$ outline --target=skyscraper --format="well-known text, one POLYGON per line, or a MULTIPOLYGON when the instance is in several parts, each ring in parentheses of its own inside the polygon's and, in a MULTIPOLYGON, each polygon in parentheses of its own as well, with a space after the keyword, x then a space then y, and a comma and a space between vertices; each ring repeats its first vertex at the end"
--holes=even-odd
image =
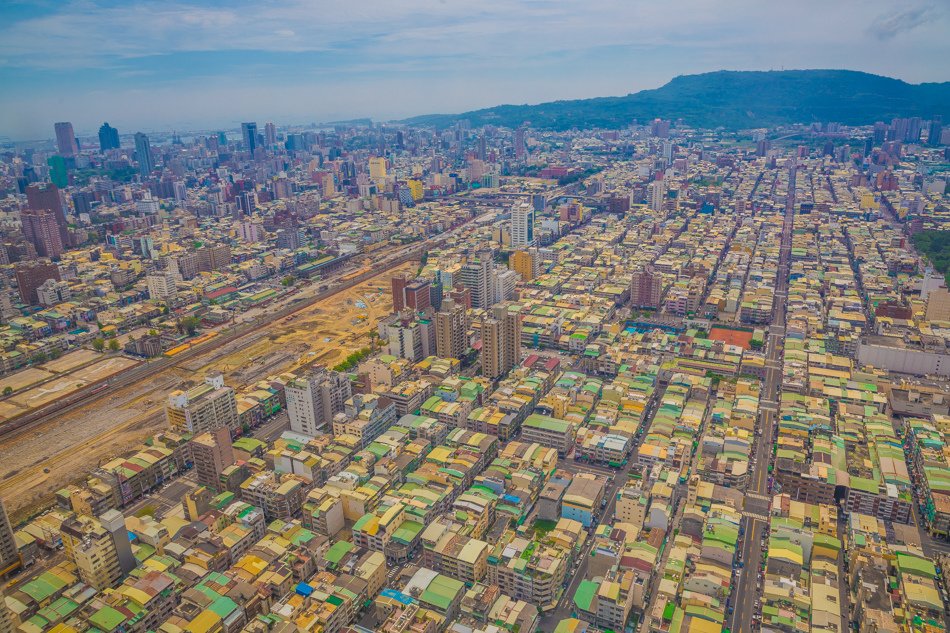
POLYGON ((139 171, 143 178, 147 178, 150 175, 154 168, 153 158, 152 158, 149 139, 144 133, 138 132, 134 135, 135 145, 135 153, 139 166, 139 171))
POLYGON ((464 306, 457 304, 450 298, 445 298, 442 303, 441 310, 435 315, 436 335, 436 353, 441 358, 455 358, 460 359, 468 349, 467 332, 466 311, 464 306))
POLYGON ((253 156, 257 146, 257 126, 256 122, 246 122, 241 124, 244 145, 246 150, 253 156))
POLYGON ((57 145, 59 154, 65 157, 75 157, 79 152, 78 145, 75 136, 72 124, 69 122, 58 122, 54 124, 57 145))
POLYGON ((104 122, 100 128, 98 133, 100 145, 100 150, 104 152, 110 149, 118 149, 120 146, 119 134, 117 129, 104 122))
POLYGON ((515 205, 511 212, 511 246, 515 248, 521 248, 535 245, 535 240, 534 235, 535 213, 534 209, 528 202, 523 202, 515 205))
POLYGON ((50 168, 50 180, 57 188, 64 188, 68 186, 68 175, 65 157, 58 155, 54 155, 47 158, 47 163, 50 168))
POLYGON ((515 132, 515 138, 514 142, 516 158, 520 160, 526 158, 526 143, 525 139, 526 135, 526 131, 524 127, 518 127, 515 132))
POLYGON ((265 145, 270 148, 277 144, 276 128, 275 123, 269 122, 265 124, 264 131, 265 145))

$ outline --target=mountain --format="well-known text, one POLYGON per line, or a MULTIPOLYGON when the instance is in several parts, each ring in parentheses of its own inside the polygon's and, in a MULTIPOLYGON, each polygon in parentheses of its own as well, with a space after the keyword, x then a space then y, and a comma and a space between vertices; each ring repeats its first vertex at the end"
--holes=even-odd
POLYGON ((538 129, 563 130, 573 128, 620 128, 635 120, 642 123, 656 118, 681 119, 689 125, 711 128, 743 129, 820 121, 833 121, 851 125, 869 124, 894 118, 918 116, 926 120, 937 113, 950 122, 950 82, 910 84, 898 79, 849 70, 789 70, 785 71, 721 71, 677 77, 658 89, 640 91, 626 96, 557 101, 532 105, 504 105, 453 115, 442 114, 418 116, 403 122, 419 126, 447 127, 459 120, 468 119, 473 127, 490 124, 515 128, 525 122, 538 129))

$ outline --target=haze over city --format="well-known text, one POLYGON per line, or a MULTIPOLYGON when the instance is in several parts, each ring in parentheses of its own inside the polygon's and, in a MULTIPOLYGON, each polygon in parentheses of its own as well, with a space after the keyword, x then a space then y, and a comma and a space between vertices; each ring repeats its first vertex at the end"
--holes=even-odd
POLYGON ((364 2, 73 0, 0 4, 0 633, 948 633, 950 625, 950 385, 950 12, 945 2, 818 1, 364 2))
POLYGON ((947 3, 867 1, 767 3, 744 0, 716 3, 688 0, 661 3, 623 0, 580 2, 467 2, 454 0, 394 2, 165 2, 84 0, 61 2, 4 2, 0 12, 0 134, 19 140, 49 138, 48 120, 71 120, 79 134, 93 134, 103 118, 124 129, 152 131, 236 127, 242 120, 265 117, 284 124, 330 121, 362 117, 387 120, 437 112, 457 112, 504 103, 533 103, 558 99, 619 95, 664 84, 674 76, 725 69, 849 68, 917 82, 948 80, 947 3))

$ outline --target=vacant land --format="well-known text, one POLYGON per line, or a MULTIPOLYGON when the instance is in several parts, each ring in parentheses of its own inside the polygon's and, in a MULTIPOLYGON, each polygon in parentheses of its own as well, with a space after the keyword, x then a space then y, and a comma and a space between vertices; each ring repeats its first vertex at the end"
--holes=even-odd
MULTIPOLYGON (((0 440, 0 494, 10 511, 19 517, 49 500, 53 492, 70 482, 81 479, 104 459, 127 452, 144 438, 165 428, 164 405, 169 391, 178 388, 187 388, 213 373, 223 373, 228 384, 237 387, 256 382, 267 376, 292 370, 303 364, 312 362, 332 366, 352 352, 369 345, 369 333, 379 318, 391 311, 390 280, 395 273, 415 269, 415 265, 408 264, 385 272, 348 290, 317 302, 287 318, 277 321, 247 336, 167 368, 140 381, 87 403, 15 437, 0 440)), ((89 380, 88 372, 97 373, 97 364, 80 369, 89 380)))

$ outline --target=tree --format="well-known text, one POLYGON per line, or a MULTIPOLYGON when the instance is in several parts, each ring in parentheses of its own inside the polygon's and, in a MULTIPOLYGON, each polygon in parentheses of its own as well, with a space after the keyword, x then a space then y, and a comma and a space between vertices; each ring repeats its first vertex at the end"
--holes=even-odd
POLYGON ((92 346, 94 350, 100 352, 104 350, 105 346, 105 342, 103 338, 99 337, 92 341, 92 346))
POLYGON ((3 390, 3 394, 4 396, 8 396, 12 394, 14 390, 13 387, 8 385, 3 390))
POLYGON ((281 283, 284 287, 288 287, 293 286, 295 282, 295 278, 289 275, 284 277, 281 281, 281 283))
POLYGON ((113 352, 117 351, 121 348, 117 339, 114 338, 109 341, 108 345, 108 349, 113 352))
POLYGON ((185 317, 179 321, 179 331, 186 333, 190 336, 194 335, 200 323, 200 319, 193 316, 185 317))

